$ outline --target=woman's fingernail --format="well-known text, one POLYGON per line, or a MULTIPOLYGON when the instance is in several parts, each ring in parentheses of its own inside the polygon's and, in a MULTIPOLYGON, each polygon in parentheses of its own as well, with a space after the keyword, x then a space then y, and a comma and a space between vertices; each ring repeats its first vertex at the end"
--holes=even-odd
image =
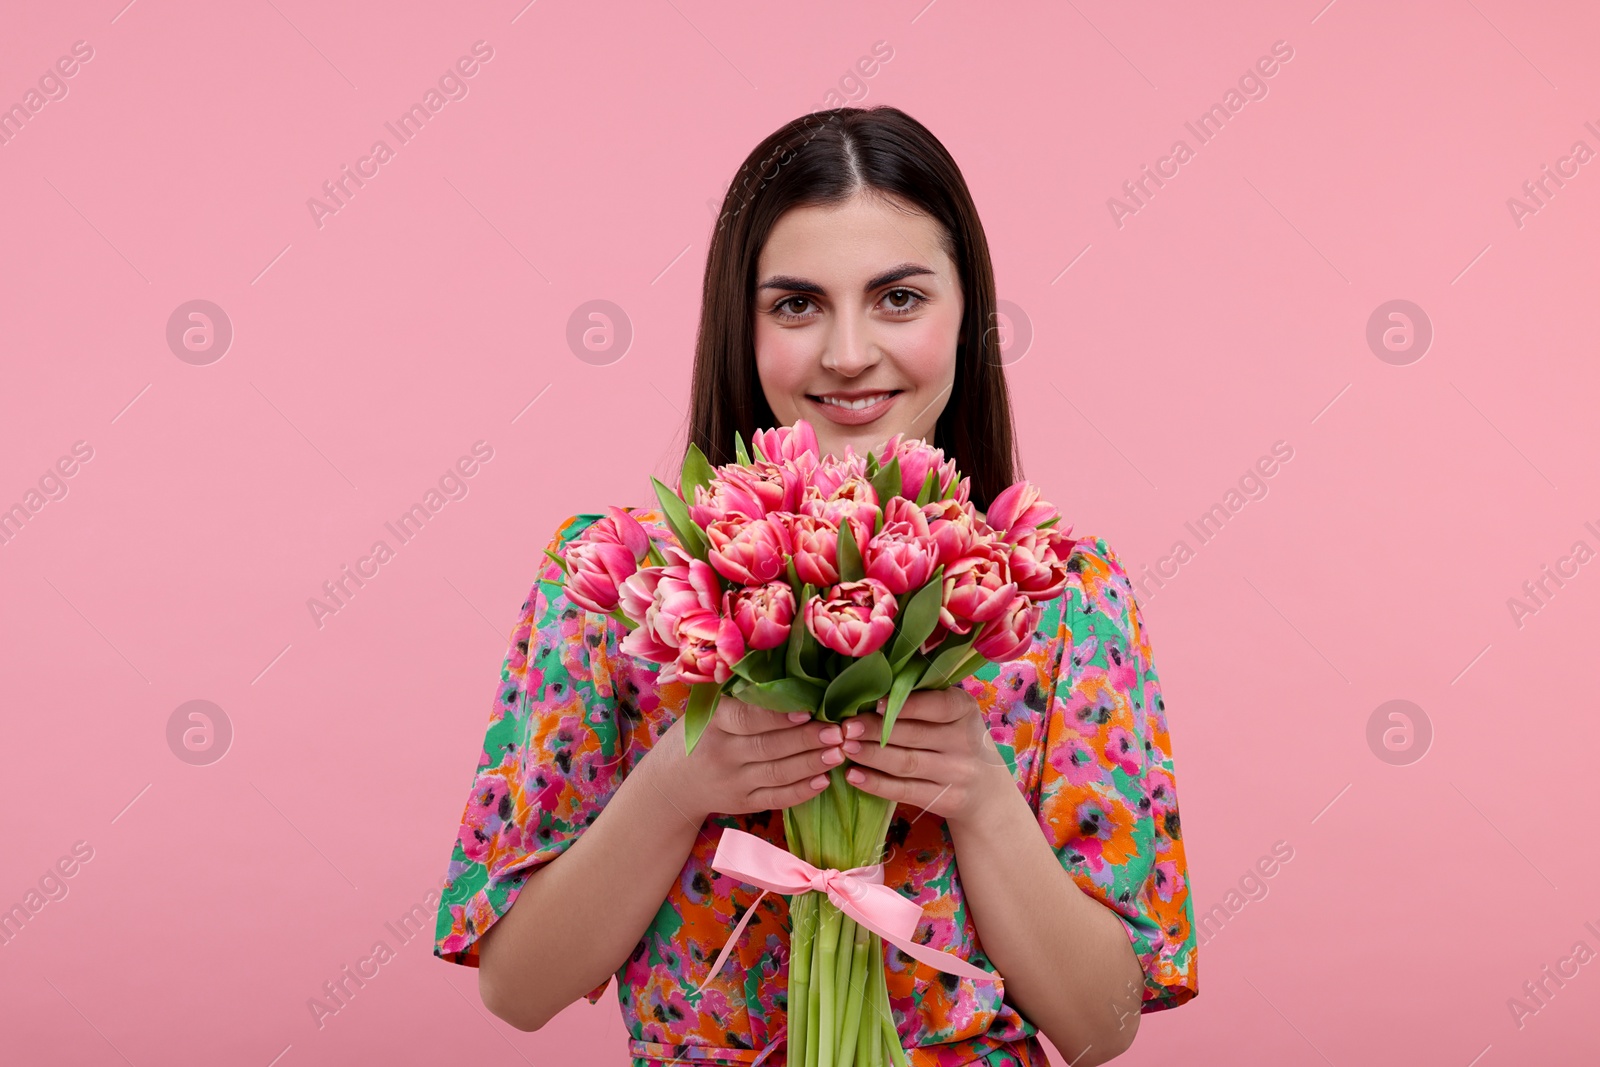
POLYGON ((808 721, 812 717, 807 713, 802 711, 790 712, 788 716, 790 721, 797 723, 803 723, 808 721))
POLYGON ((837 744, 842 738, 840 727, 837 725, 831 725, 824 728, 819 734, 819 740, 824 744, 837 744))
POLYGON ((847 780, 854 784, 859 784, 865 780, 865 774, 859 770, 853 769, 846 773, 847 780))
POLYGON ((865 725, 855 717, 845 723, 845 733, 847 737, 860 737, 864 735, 865 725))
POLYGON ((823 762, 831 765, 839 763, 845 758, 838 748, 829 748, 824 751, 822 758, 823 762))
POLYGON ((823 774, 817 776, 811 780, 810 785, 815 789, 821 789, 826 787, 829 779, 827 775, 823 774))
POLYGON ((855 740, 846 740, 843 745, 844 751, 852 754, 859 753, 862 747, 860 742, 855 740))
POLYGON ((886 715, 888 698, 886 696, 879 699, 876 706, 876 712, 881 716, 886 715))

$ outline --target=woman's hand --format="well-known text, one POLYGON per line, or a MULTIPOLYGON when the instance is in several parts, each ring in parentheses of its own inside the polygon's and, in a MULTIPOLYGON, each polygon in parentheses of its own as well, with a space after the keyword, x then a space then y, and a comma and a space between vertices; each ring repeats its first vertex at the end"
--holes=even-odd
POLYGON ((893 723, 889 744, 881 746, 884 701, 879 701, 879 711, 859 714, 843 721, 848 726, 859 722, 866 728, 859 741, 846 740, 842 746, 851 765, 845 779, 865 792, 937 813, 952 823, 970 820, 1003 789, 1016 790, 1014 777, 994 742, 974 696, 958 685, 942 690, 920 690, 911 692, 893 723))
MULTIPOLYGON (((787 808, 819 794, 828 782, 826 772, 845 760, 840 744, 846 739, 841 725, 815 721, 805 714, 785 715, 723 695, 692 753, 685 754, 684 721, 681 717, 653 744, 650 757, 665 756, 656 783, 685 816, 702 822, 709 813, 739 814, 787 808)), ((861 737, 863 723, 853 723, 848 736, 861 737)))

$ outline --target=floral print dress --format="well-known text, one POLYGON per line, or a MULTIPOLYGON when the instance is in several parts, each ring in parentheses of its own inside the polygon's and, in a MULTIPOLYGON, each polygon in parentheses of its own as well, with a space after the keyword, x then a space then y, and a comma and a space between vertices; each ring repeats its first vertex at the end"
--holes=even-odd
MULTIPOLYGON (((1128 574, 1102 538, 1082 537, 1071 551, 1067 589, 1045 607, 1030 650, 1011 662, 987 665, 959 684, 972 693, 1046 838, 1075 882, 1120 918, 1144 972, 1143 1013, 1179 1006, 1197 994, 1197 943, 1165 709, 1147 634, 1128 574)), ((445 961, 477 967, 478 939, 511 907, 530 872, 567 850, 687 704, 687 683, 658 684, 659 666, 619 653, 622 623, 578 608, 565 597, 556 563, 544 560, 512 636, 439 906, 434 952, 445 961)), ((729 958, 695 1004, 690 1000, 730 933, 762 890, 710 869, 721 831, 732 826, 787 848, 781 811, 708 816, 678 879, 641 940, 615 973, 634 1066, 784 1064, 789 915, 787 897, 768 892, 729 958)), ((1003 981, 974 980, 939 972, 885 944, 887 984, 895 1023, 913 1067, 1046 1065, 1036 1027, 1005 1000, 1003 981)), ((890 824, 884 882, 925 909, 913 939, 989 968, 963 897, 952 840, 943 818, 899 805, 890 824)), ((554 553, 602 515, 582 513, 562 523, 547 547, 554 553)), ((628 509, 658 544, 675 543, 658 510, 628 509)), ((610 979, 585 995, 597 1003, 610 979)))

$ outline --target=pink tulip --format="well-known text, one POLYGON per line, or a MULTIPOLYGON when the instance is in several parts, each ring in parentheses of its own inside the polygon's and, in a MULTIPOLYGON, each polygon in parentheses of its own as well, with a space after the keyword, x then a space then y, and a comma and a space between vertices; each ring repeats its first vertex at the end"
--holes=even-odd
POLYGON ((590 525, 580 536, 581 540, 621 544, 628 548, 637 562, 642 562, 648 553, 651 545, 650 537, 641 524, 625 510, 616 506, 608 506, 607 516, 590 525))
POLYGON ((641 524, 622 508, 610 506, 608 515, 590 524, 566 550, 564 556, 568 564, 566 588, 570 600, 589 611, 609 613, 618 607, 618 585, 632 575, 649 552, 651 541, 641 524))
POLYGON ((798 508, 808 477, 793 461, 785 460, 780 462, 754 461, 751 466, 727 465, 719 469, 719 477, 735 483, 760 502, 763 513, 778 511, 794 511, 798 508))
POLYGON ((681 621, 688 616, 702 612, 717 613, 721 602, 721 588, 717 575, 707 563, 687 555, 679 546, 669 545, 665 551, 670 565, 646 570, 661 572, 635 582, 629 589, 630 604, 635 606, 645 593, 648 583, 653 582, 650 605, 645 611, 640 625, 625 636, 622 647, 625 652, 653 662, 666 662, 676 655, 681 645, 681 621))
POLYGON ((876 491, 864 478, 853 477, 843 482, 831 498, 820 502, 808 502, 809 510, 805 513, 826 521, 838 529, 848 521, 858 548, 866 544, 875 533, 879 517, 876 491))
POLYGON ((761 586, 727 590, 724 594, 723 614, 733 619, 744 641, 751 649, 762 650, 774 648, 785 643, 788 639, 795 612, 795 600, 793 591, 786 581, 773 581, 761 586))
POLYGON ((1043 606, 1020 594, 1015 596, 999 615, 985 624, 979 632, 972 649, 993 662, 1005 662, 1019 657, 1029 649, 1035 629, 1042 614, 1043 606))
POLYGON ((942 494, 950 485, 956 474, 955 460, 945 460, 943 450, 932 446, 922 439, 904 439, 904 434, 896 434, 882 449, 879 462, 881 467, 886 466, 895 459, 899 458, 902 480, 901 495, 913 499, 918 495, 929 471, 937 471, 935 482, 935 498, 942 494))
POLYGON ((786 572, 786 558, 791 549, 787 523, 775 516, 767 519, 749 520, 739 517, 712 522, 705 531, 709 544, 708 561, 717 572, 730 581, 743 585, 757 585, 783 577, 786 572))
POLYGON ((1026 481, 1019 481, 1004 490, 993 499, 985 515, 986 520, 994 529, 1003 533, 1008 540, 1015 540, 1015 533, 1022 527, 1036 527, 1041 523, 1059 515, 1058 508, 1043 499, 1037 487, 1026 481))
POLYGON ((1044 529, 1025 528, 1012 545, 1008 562, 1010 573, 1020 592, 1033 601, 1049 600, 1059 595, 1064 589, 1068 575, 1067 562, 1075 542, 1070 536, 1070 525, 1064 530, 1057 526, 1044 529))
POLYGON ((898 596, 919 588, 926 582, 936 563, 937 545, 931 538, 926 517, 913 501, 904 497, 892 497, 884 510, 882 528, 861 548, 865 575, 883 582, 890 592, 898 596))
MULTIPOLYGON (((679 653, 677 643, 670 643, 662 637, 657 610, 653 606, 647 610, 643 623, 626 634, 619 645, 620 650, 627 655, 650 662, 664 664, 674 661, 679 653)), ((677 641, 674 626, 673 641, 677 641)))
POLYGON ((827 520, 807 515, 799 515, 791 518, 792 553, 797 575, 801 582, 820 587, 830 586, 839 580, 837 565, 837 548, 838 528, 827 520))
POLYGON ((626 545, 598 541, 580 542, 569 545, 564 555, 569 568, 564 588, 569 599, 586 610, 604 614, 614 611, 618 605, 618 586, 637 571, 637 561, 626 545))
POLYGON ((804 621, 810 631, 824 646, 847 656, 863 657, 879 649, 894 632, 895 596, 882 582, 867 577, 860 581, 839 583, 826 589, 806 603, 804 621))
POLYGON ((810 484, 818 490, 822 499, 828 499, 834 496, 842 483, 853 478, 865 478, 865 459, 856 455, 850 447, 846 444, 844 457, 827 456, 823 458, 811 474, 810 484))
MULTIPOLYGON (((669 570, 669 566, 652 566, 641 568, 619 585, 619 609, 630 619, 636 622, 642 622, 648 609, 653 605, 659 580, 669 570)), ((681 552, 677 545, 668 545, 664 553, 670 562, 673 552, 681 552)))
POLYGON ((944 601, 940 610, 940 620, 950 632, 968 633, 974 623, 989 622, 1004 612, 1017 592, 1016 584, 1010 579, 1006 549, 981 542, 972 554, 956 561, 947 568, 944 575, 944 601))
POLYGON ((678 634, 680 645, 676 659, 665 665, 659 676, 661 682, 681 681, 686 683, 725 682, 732 676, 732 667, 746 654, 743 639, 734 621, 713 611, 701 611, 680 619, 678 634))
POLYGON ((820 458, 820 447, 813 427, 805 419, 797 419, 793 427, 783 427, 753 432, 752 439, 766 460, 775 462, 781 459, 794 460, 805 454, 820 458))
POLYGON ((978 518, 974 507, 969 502, 952 500, 932 501, 921 508, 927 521, 929 533, 937 548, 936 561, 947 566, 955 560, 971 554, 974 548, 989 532, 986 524, 978 518))
POLYGON ((870 481, 862 474, 850 474, 841 481, 826 498, 826 503, 844 502, 861 505, 871 504, 875 507, 880 504, 878 493, 870 481))
POLYGON ((687 506, 691 521, 703 528, 716 521, 741 516, 750 519, 760 518, 766 510, 758 496, 742 481, 726 478, 719 475, 710 484, 694 487, 694 501, 687 506))

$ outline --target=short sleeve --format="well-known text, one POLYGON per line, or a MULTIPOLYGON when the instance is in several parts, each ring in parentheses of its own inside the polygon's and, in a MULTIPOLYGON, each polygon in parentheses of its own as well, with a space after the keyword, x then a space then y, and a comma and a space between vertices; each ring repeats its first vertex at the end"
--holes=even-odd
POLYGON ((1084 891, 1108 906, 1123 923, 1144 972, 1143 1013, 1180 1006, 1197 994, 1197 943, 1165 707, 1142 615, 1130 580, 1121 563, 1102 538, 1084 538, 1073 548, 1061 612, 1061 658, 1049 700, 1037 807, 1040 823, 1065 868, 1084 891))
MULTIPOLYGON (((625 775, 626 731, 620 728, 606 656, 608 620, 571 604, 560 583, 561 567, 541 554, 540 572, 523 604, 504 661, 472 785, 451 854, 436 921, 435 955, 451 963, 479 966, 478 940, 514 903, 529 874, 563 852, 599 814, 625 775)), ((556 553, 600 515, 579 515, 566 520, 546 547, 556 553)), ((610 978, 585 996, 595 1004, 609 985, 610 978)))

